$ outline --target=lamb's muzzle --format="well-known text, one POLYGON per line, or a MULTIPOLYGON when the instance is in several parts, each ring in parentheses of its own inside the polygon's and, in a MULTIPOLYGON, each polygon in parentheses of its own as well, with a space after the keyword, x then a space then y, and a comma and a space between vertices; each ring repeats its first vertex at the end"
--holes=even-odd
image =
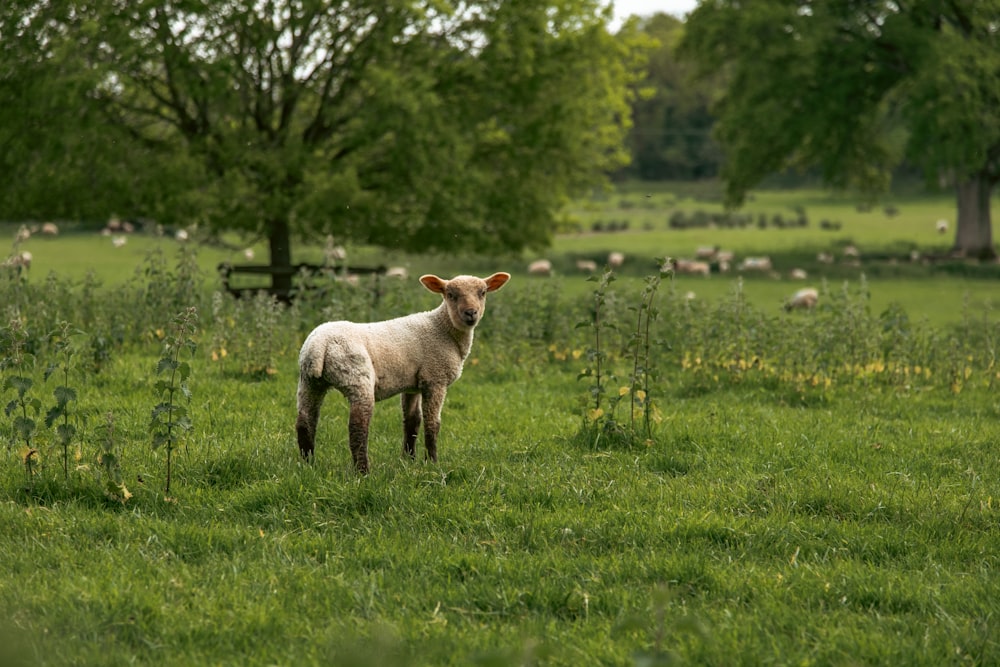
POLYGON ((419 280, 428 290, 443 295, 442 304, 433 310, 376 323, 329 322, 316 327, 304 341, 299 357, 298 414, 296 424, 298 444, 302 458, 313 459, 317 425, 323 400, 329 388, 335 388, 348 399, 350 406, 348 429, 352 457, 358 472, 366 473, 369 468, 367 450, 369 426, 375 402, 401 393, 404 428, 403 452, 413 458, 420 428, 423 421, 426 458, 436 462, 441 411, 448 386, 460 376, 463 364, 471 349, 474 329, 484 314, 487 293, 501 288, 511 277, 502 271, 484 279, 472 276, 459 276, 447 281, 431 274, 423 276, 419 280))

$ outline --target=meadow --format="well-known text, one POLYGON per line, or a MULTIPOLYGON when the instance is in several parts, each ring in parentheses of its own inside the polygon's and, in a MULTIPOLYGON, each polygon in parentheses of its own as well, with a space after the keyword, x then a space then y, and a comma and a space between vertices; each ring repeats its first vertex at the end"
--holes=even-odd
POLYGON ((943 261, 915 265, 886 258, 947 244, 932 228, 947 200, 907 198, 892 217, 812 193, 758 193, 752 203, 768 213, 803 206, 813 220, 805 229, 670 229, 671 210, 716 210, 710 193, 625 193, 577 204, 551 252, 558 276, 545 279, 524 275, 528 257, 410 257, 351 247, 359 261, 406 264, 410 280, 383 283, 377 302, 368 286, 323 281, 285 308, 262 298, 235 300, 217 291, 216 262, 239 259, 239 247, 200 247, 136 235, 123 249, 84 231, 29 242, 35 261, 27 278, 0 277, 3 404, 0 462, 2 665, 560 665, 779 664, 990 665, 1000 661, 997 620, 1000 609, 1000 465, 994 452, 1000 437, 1000 319, 993 307, 994 267, 943 261), (402 458, 398 399, 378 404, 371 432, 372 473, 360 479, 350 468, 343 399, 329 397, 319 431, 315 464, 300 462, 293 433, 297 349, 312 326, 327 319, 390 317, 437 304, 414 275, 509 270, 515 278, 491 299, 464 374, 448 393, 437 464, 402 458), (784 276, 670 276, 657 273, 657 257, 686 255, 705 243, 773 257, 780 274, 801 263, 822 293, 814 312, 784 312, 780 302, 801 283, 784 276), (613 248, 629 256, 621 271, 589 281, 572 270, 575 258, 602 258, 613 248), (861 265, 819 265, 815 254, 850 244, 862 249, 861 265), (611 220, 629 220, 626 231, 594 231, 611 220), (836 232, 816 227, 822 217, 843 222, 836 232))

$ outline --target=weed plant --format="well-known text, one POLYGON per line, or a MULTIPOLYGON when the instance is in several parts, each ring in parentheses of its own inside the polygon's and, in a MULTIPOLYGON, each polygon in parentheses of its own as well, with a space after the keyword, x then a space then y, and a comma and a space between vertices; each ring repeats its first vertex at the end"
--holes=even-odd
POLYGON ((161 400, 152 410, 150 426, 153 448, 164 447, 166 455, 166 470, 165 495, 170 495, 172 455, 184 433, 191 430, 192 424, 188 408, 191 398, 188 382, 191 372, 191 363, 182 359, 182 353, 186 351, 193 355, 197 347, 193 337, 197 326, 197 312, 194 307, 190 307, 175 316, 165 336, 162 354, 156 365, 156 375, 161 377, 154 382, 155 391, 161 400))

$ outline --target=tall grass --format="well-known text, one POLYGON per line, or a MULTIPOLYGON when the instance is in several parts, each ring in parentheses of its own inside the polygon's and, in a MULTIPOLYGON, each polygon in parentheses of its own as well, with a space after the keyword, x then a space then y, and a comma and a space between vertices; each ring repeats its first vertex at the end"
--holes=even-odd
POLYGON ((606 282, 601 300, 602 328, 575 326, 594 317, 594 301, 566 282, 515 281, 492 298, 463 378, 451 390, 444 410, 440 464, 413 463, 400 456, 398 406, 380 405, 371 428, 373 473, 361 479, 351 469, 343 407, 332 406, 320 427, 315 465, 299 462, 293 432, 297 346, 316 322, 357 312, 359 319, 387 317, 435 305, 416 283, 393 283, 380 299, 337 283, 319 285, 286 309, 263 299, 240 301, 178 286, 187 274, 182 259, 152 264, 127 287, 98 288, 58 279, 4 284, 4 338, 31 352, 38 363, 7 365, 3 377, 31 378, 33 392, 61 350, 47 333, 63 320, 83 332, 88 370, 75 381, 80 457, 64 476, 60 439, 52 429, 35 424, 29 476, 14 419, 0 421, 2 517, 0 598, 11 660, 29 664, 623 664, 994 664, 998 659, 998 462, 992 451, 1000 433, 996 396, 998 321, 992 309, 969 309, 956 326, 934 326, 898 307, 875 308, 867 284, 824 285, 819 309, 801 314, 757 308, 738 283, 720 300, 690 299, 673 283, 651 292, 635 281, 606 282), (149 409, 156 404, 155 369, 176 306, 203 312, 189 379, 191 429, 176 452, 169 495, 165 490, 164 450, 150 446, 149 409), (644 387, 659 399, 663 419, 640 438, 583 441, 576 436, 595 400, 582 371, 598 330, 606 393, 633 401, 640 366, 659 371, 644 387), (643 331, 642 308, 659 312, 643 331))

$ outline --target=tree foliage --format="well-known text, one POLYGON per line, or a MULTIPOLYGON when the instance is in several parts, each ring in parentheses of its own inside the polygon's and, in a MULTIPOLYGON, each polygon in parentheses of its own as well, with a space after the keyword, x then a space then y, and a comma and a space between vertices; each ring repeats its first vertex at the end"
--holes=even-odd
MULTIPOLYGON (((30 81, 48 89, 61 110, 51 116, 50 137, 80 138, 69 117, 76 113, 88 118, 86 154, 108 168, 104 185, 129 183, 133 198, 120 204, 165 222, 197 224, 212 231, 234 230, 270 239, 272 264, 289 262, 291 238, 332 234, 340 239, 415 250, 465 248, 486 251, 546 244, 555 213, 568 193, 596 185, 628 159, 621 140, 628 127, 630 86, 642 64, 643 43, 633 35, 608 33, 609 11, 595 0, 448 2, 444 0, 18 0, 6 8, 0 82, 11 116, 31 106, 30 81), (122 149, 106 146, 109 137, 122 149)), ((58 151, 35 151, 40 159, 78 180, 85 178, 76 149, 57 160, 58 151)), ((1 214, 22 216, 30 207, 15 207, 1 214)), ((31 153, 39 145, 34 135, 23 149, 31 153)))
POLYGON ((752 3, 735 0, 703 0, 689 18, 681 52, 698 63, 703 72, 726 77, 725 92, 715 110, 718 116, 716 133, 727 155, 723 173, 731 203, 740 203, 747 190, 769 173, 796 166, 818 166, 827 183, 878 194, 888 186, 891 169, 906 158, 921 164, 930 180, 949 179, 956 187, 959 210, 955 250, 972 255, 993 255, 989 203, 990 192, 1000 179, 1000 47, 1000 0, 912 0, 906 3, 887 0, 756 0, 752 3))
POLYGON ((684 23, 678 18, 661 12, 648 17, 631 19, 637 22, 635 28, 655 41, 656 46, 650 53, 641 89, 645 94, 637 95, 633 105, 633 124, 627 140, 633 161, 624 169, 624 174, 646 180, 685 180, 711 178, 718 176, 722 158, 718 145, 710 134, 715 121, 709 107, 720 86, 716 79, 693 81, 691 64, 677 57, 676 50, 684 31, 684 23))

